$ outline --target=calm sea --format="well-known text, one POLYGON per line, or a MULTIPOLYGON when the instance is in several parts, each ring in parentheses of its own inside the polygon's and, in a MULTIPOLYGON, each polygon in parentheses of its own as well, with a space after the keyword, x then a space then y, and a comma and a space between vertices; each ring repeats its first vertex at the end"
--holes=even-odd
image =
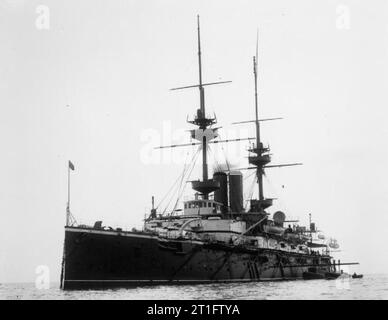
POLYGON ((141 299, 147 300, 170 299, 178 300, 183 299, 285 299, 388 299, 388 275, 365 275, 363 279, 318 280, 302 281, 289 281, 245 283, 221 284, 193 285, 141 287, 127 289, 103 290, 61 291, 58 284, 54 283, 47 289, 37 289, 35 284, 0 284, 0 299, 57 299, 61 300, 76 299, 141 299))

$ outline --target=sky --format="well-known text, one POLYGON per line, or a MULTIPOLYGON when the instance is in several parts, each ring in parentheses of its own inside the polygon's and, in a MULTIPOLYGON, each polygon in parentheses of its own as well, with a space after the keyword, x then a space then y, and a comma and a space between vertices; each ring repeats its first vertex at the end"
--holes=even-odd
MULTIPOLYGON (((0 233, 0 282, 34 282, 40 265, 49 267, 51 281, 58 282, 62 255, 67 194, 67 164, 70 159, 76 167, 71 174, 71 210, 78 223, 92 224, 97 220, 103 220, 104 224, 126 228, 141 227, 144 216, 149 211, 153 194, 158 205, 176 179, 195 150, 191 148, 174 149, 162 152, 153 150, 155 146, 190 142, 186 120, 194 115, 199 105, 198 90, 169 91, 174 87, 196 84, 198 80, 196 29, 196 14, 200 16, 204 82, 232 80, 232 83, 206 88, 206 109, 217 116, 221 138, 254 136, 254 127, 250 124, 235 126, 232 122, 254 119, 254 107, 252 58, 255 53, 257 28, 259 32, 259 112, 261 118, 280 117, 285 119, 261 124, 263 142, 270 145, 274 163, 302 162, 304 166, 266 170, 265 195, 279 199, 270 211, 283 210, 288 217, 308 223, 308 213, 327 237, 336 237, 341 247, 335 258, 345 262, 361 262, 356 270, 365 273, 384 273, 388 267, 388 255, 385 249, 388 218, 388 175, 387 82, 388 8, 385 0, 255 1, 134 1, 122 0, 108 1, 0 0, 0 210, 2 229, 0 233)), ((234 167, 247 166, 247 143, 213 147, 209 162, 225 163, 225 157, 234 167)), ((245 195, 250 192, 250 178, 246 177, 245 195)), ((201 170, 198 165, 193 172, 193 178, 198 178, 201 170)), ((184 197, 192 195, 188 187, 184 197)))

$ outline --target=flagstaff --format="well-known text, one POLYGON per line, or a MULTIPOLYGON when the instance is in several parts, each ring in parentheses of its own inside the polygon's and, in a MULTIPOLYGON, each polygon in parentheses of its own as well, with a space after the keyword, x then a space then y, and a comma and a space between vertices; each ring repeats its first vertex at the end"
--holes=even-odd
POLYGON ((68 187, 67 194, 68 192, 66 211, 66 226, 69 226, 71 221, 70 202, 70 170, 74 171, 75 169, 74 165, 69 159, 68 164, 68 177, 67 181, 68 187))
MULTIPOLYGON (((72 216, 70 210, 70 170, 74 171, 75 169, 74 165, 69 159, 67 169, 67 191, 68 195, 67 195, 66 216, 66 227, 72 226, 74 225, 76 221, 75 220, 72 216)), ((64 287, 64 282, 66 271, 66 244, 64 243, 63 253, 62 260, 61 268, 60 283, 60 288, 63 289, 64 287)))

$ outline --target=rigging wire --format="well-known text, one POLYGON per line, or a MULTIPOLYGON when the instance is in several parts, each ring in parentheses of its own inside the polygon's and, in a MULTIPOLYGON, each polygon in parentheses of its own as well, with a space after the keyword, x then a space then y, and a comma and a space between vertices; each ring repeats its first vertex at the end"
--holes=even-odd
POLYGON ((183 181, 184 181, 188 171, 189 171, 191 167, 194 167, 197 157, 199 153, 200 149, 197 149, 190 162, 187 164, 185 166, 183 174, 180 176, 181 180, 181 183, 180 183, 178 188, 177 189, 172 195, 170 199, 165 207, 164 211, 163 209, 163 214, 165 214, 174 198, 177 193, 179 194, 183 181))
POLYGON ((256 183, 256 172, 252 172, 254 173, 247 177, 248 178, 254 176, 254 178, 251 183, 251 185, 249 189, 248 196, 246 203, 245 210, 246 211, 250 203, 249 200, 252 199, 256 183))
MULTIPOLYGON (((180 187, 181 188, 177 189, 181 191, 178 194, 178 196, 172 211, 171 211, 170 215, 174 212, 175 212, 177 206, 185 190, 187 184, 184 181, 183 176, 182 178, 180 187), (182 186, 183 184, 183 188, 182 186)), ((187 175, 187 179, 190 177, 192 172, 195 167, 198 156, 200 149, 199 147, 196 153, 195 152, 195 157, 193 157, 192 165, 189 174, 187 175)))
MULTIPOLYGON (((223 145, 221 145, 221 149, 223 153, 225 160, 225 161, 227 168, 228 172, 232 171, 231 170, 230 164, 228 160, 228 158, 226 154, 226 152, 223 145)), ((219 134, 219 136, 221 140, 221 136, 219 134)), ((219 171, 222 171, 222 167, 221 170, 219 171)))
MULTIPOLYGON (((231 166, 227 156, 223 145, 221 144, 217 145, 220 146, 222 151, 225 162, 226 163, 221 162, 217 159, 216 154, 215 152, 212 152, 212 148, 211 150, 209 145, 209 153, 212 153, 213 155, 214 161, 215 163, 213 167, 215 172, 216 171, 221 172, 226 172, 224 164, 225 166, 226 164, 227 170, 229 173, 231 169, 231 166)), ((218 136, 221 140, 221 136, 219 133, 218 136)))
POLYGON ((287 216, 293 217, 297 217, 293 211, 292 210, 290 205, 289 207, 285 201, 284 202, 283 196, 282 198, 277 190, 277 189, 271 182, 267 175, 265 173, 264 177, 267 184, 273 193, 274 193, 277 200, 276 202, 278 203, 280 208, 287 208, 287 211, 291 213, 287 216))
POLYGON ((254 171, 252 172, 248 175, 244 177, 244 180, 246 180, 250 178, 257 173, 254 171))
MULTIPOLYGON (((175 182, 174 185, 174 187, 178 186, 178 184, 179 178, 182 182, 183 181, 185 176, 186 176, 187 171, 192 163, 193 158, 198 154, 198 149, 197 151, 194 155, 190 163, 185 163, 185 165, 182 173, 175 182)), ((162 214, 163 215, 165 214, 173 199, 177 191, 178 193, 181 184, 180 183, 178 189, 172 193, 172 194, 163 211, 162 214)))
POLYGON ((220 171, 221 166, 218 160, 217 160, 215 152, 213 152, 213 151, 209 146, 207 149, 209 156, 213 156, 212 157, 214 161, 213 170, 213 172, 220 171))
POLYGON ((177 182, 178 182, 182 175, 184 175, 187 159, 189 155, 189 150, 186 155, 185 164, 184 168, 182 172, 177 178, 169 189, 168 191, 162 199, 158 204, 156 207, 156 209, 158 209, 164 201, 174 188, 175 187, 177 182))

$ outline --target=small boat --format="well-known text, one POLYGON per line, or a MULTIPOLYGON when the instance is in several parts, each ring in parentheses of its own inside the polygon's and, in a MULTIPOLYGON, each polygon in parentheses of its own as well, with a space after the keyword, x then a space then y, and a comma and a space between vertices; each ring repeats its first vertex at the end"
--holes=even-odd
POLYGON ((359 278, 363 278, 363 275, 362 274, 358 274, 354 273, 352 276, 353 279, 359 278))

